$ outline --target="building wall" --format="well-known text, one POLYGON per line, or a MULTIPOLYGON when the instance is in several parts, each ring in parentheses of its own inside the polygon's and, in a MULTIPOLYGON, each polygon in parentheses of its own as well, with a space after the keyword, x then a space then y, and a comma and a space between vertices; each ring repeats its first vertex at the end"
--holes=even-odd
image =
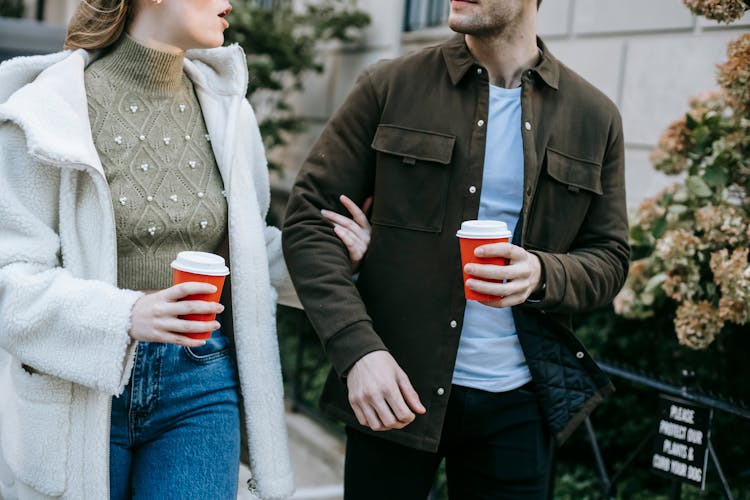
MULTIPOLYGON (((625 129, 628 202, 632 208, 676 179, 657 173, 649 163, 648 157, 663 128, 686 112, 689 97, 708 89, 716 88, 714 67, 725 59, 727 43, 749 30, 750 14, 738 23, 727 26, 693 16, 680 0, 545 0, 540 8, 539 31, 552 53, 599 88, 615 102, 621 111, 625 129)), ((403 0, 360 0, 360 6, 373 14, 374 22, 360 47, 327 49, 325 56, 326 72, 321 76, 313 77, 299 102, 299 110, 310 119, 310 129, 282 158, 289 171, 285 178, 274 181, 280 185, 288 185, 311 143, 321 130, 326 117, 341 103, 361 69, 380 58, 409 52, 448 38, 452 33, 446 26, 402 34, 403 0), (385 1, 393 8, 382 8, 385 1)))
MULTIPOLYGON (((80 0, 44 0, 44 21, 51 24, 65 25, 72 15, 75 8, 78 4, 80 0)), ((38 0, 25 0, 26 10, 25 17, 30 18, 35 18, 38 0)))
POLYGON ((307 120, 307 130, 298 136, 282 151, 277 151, 273 158, 284 167, 283 175, 272 173, 271 184, 284 191, 291 187, 299 167, 313 143, 320 133, 329 117, 343 102, 356 81, 357 75, 366 67, 381 59, 398 57, 402 52, 401 43, 405 4, 405 0, 357 0, 357 6, 371 15, 371 23, 362 33, 358 41, 349 45, 331 44, 320 48, 320 60, 324 66, 322 74, 312 74, 305 78, 304 92, 293 97, 293 102, 298 113, 307 120))

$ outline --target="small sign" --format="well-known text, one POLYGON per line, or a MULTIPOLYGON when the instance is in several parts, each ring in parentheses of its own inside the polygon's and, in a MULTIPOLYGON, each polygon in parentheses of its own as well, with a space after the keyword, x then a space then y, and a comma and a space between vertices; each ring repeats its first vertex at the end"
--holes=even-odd
POLYGON ((664 395, 660 395, 658 411, 658 425, 654 449, 651 461, 652 470, 661 475, 704 489, 708 455, 708 442, 712 417, 712 409, 696 405, 686 401, 664 395))

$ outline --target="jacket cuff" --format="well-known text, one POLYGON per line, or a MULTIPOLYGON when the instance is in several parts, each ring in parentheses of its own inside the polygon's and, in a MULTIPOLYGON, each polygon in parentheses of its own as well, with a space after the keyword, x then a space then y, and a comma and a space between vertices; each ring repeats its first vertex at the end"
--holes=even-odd
POLYGON ((532 308, 543 310, 553 308, 562 303, 565 293, 567 280, 564 268, 561 261, 553 254, 549 253, 534 251, 530 251, 539 258, 542 271, 542 280, 544 284, 544 289, 537 295, 532 296, 526 301, 525 305, 532 308))
POLYGON ((374 330, 371 321, 362 320, 345 327, 328 340, 325 346, 326 353, 339 377, 344 378, 355 363, 362 357, 371 352, 381 350, 388 350, 374 330))

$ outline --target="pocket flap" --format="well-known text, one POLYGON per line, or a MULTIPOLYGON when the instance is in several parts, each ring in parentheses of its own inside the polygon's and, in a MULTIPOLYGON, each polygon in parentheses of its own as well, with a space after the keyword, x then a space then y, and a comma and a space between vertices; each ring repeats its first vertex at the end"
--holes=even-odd
POLYGON ((450 164, 455 141, 455 136, 433 132, 417 130, 393 125, 385 125, 381 124, 378 127, 372 143, 372 148, 379 152, 401 156, 405 159, 429 161, 445 165, 450 164))
POLYGON ((593 161, 578 158, 547 148, 547 171, 550 176, 560 182, 567 185, 574 190, 581 189, 595 193, 599 195, 603 194, 601 183, 601 164, 593 161))

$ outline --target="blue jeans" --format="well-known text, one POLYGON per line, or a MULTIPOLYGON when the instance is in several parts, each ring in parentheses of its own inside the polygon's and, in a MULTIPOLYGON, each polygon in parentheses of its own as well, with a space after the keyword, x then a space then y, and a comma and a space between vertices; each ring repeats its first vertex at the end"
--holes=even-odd
POLYGON ((192 348, 160 343, 139 343, 130 381, 122 395, 112 399, 110 450, 110 481, 111 499, 236 499, 240 451, 239 385, 237 371, 229 340, 217 329, 203 347, 192 348))

